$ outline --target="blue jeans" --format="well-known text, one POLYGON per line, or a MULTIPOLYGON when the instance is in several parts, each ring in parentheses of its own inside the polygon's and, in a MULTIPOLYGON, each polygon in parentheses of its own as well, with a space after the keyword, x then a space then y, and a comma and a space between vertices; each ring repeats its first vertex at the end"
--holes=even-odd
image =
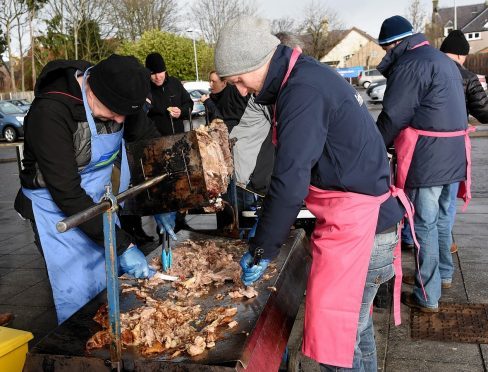
POLYGON ((448 210, 449 215, 450 219, 450 225, 451 233, 455 222, 455 219, 457 207, 457 195, 459 188, 459 182, 457 183, 451 184, 450 193, 450 204, 448 210))
POLYGON ((452 242, 450 217, 448 211, 451 201, 450 192, 451 186, 449 185, 422 188, 408 189, 406 191, 415 208, 414 220, 416 236, 420 246, 419 263, 420 273, 427 297, 425 300, 422 289, 416 280, 413 293, 416 299, 422 306, 435 308, 438 307, 438 301, 441 295, 441 282, 451 283, 454 269, 450 247, 452 242))
POLYGON ((409 222, 407 218, 404 218, 404 224, 401 233, 401 239, 403 244, 412 245, 414 245, 414 242, 412 236, 410 227, 409 222))
MULTIPOLYGON (((459 182, 451 184, 450 189, 450 204, 448 210, 450 221, 450 229, 452 233, 452 231, 455 221, 456 212, 457 208, 457 195, 459 187, 459 182)), ((405 219, 404 226, 402 230, 401 236, 402 238, 402 242, 406 244, 413 245, 414 243, 412 237, 408 219, 405 219)))
POLYGON ((338 371, 377 372, 377 360, 371 309, 372 304, 380 285, 388 281, 394 276, 393 257, 393 252, 398 241, 398 236, 396 231, 388 233, 376 235, 368 269, 360 311, 352 368, 345 368, 322 364, 320 366, 321 371, 338 371))

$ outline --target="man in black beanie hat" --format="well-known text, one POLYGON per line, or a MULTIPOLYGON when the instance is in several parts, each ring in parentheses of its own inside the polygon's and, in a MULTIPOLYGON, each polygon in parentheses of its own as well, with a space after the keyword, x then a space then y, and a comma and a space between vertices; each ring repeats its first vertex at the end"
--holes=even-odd
MULTIPOLYGON (((50 62, 43 68, 35 87, 35 98, 24 123, 24 168, 20 174, 21 189, 15 200, 15 210, 31 222, 37 246, 45 260, 53 293, 59 324, 65 320, 104 289, 106 284, 103 223, 100 215, 62 234, 56 231, 56 223, 66 217, 82 211, 99 202, 105 191, 105 185, 110 184, 115 161, 121 159, 121 178, 119 191, 126 190, 129 182, 127 159, 122 141, 126 136, 124 121, 144 128, 129 132, 133 138, 135 133, 145 138, 153 138, 159 135, 150 125, 142 109, 150 89, 148 71, 134 57, 113 55, 94 66, 85 61, 59 60, 50 62)), ((150 271, 144 255, 132 242, 132 237, 116 226, 116 239, 120 270, 139 278, 149 277, 150 271)))
POLYGON ((148 55, 145 62, 146 68, 150 70, 152 104, 150 109, 148 115, 154 122, 161 135, 168 135, 184 132, 183 119, 189 119, 193 108, 193 101, 189 94, 178 79, 168 75, 163 57, 158 52, 153 52, 148 55))
POLYGON ((455 62, 461 74, 463 80, 463 84, 466 101, 467 113, 473 116, 482 123, 488 123, 488 99, 487 95, 483 89, 477 75, 463 67, 470 49, 469 44, 461 30, 452 30, 442 43, 440 49, 444 53, 455 62))
MULTIPOLYGON (((461 30, 452 30, 442 43, 440 49, 444 53, 455 62, 462 76, 464 92, 465 96, 467 113, 473 116, 482 123, 488 123, 488 99, 487 95, 483 89, 477 75, 463 67, 465 61, 470 49, 470 46, 461 30)), ((456 211, 456 196, 459 188, 459 184, 453 184, 451 187, 451 203, 449 207, 449 212, 451 227, 451 231, 455 221, 456 211)), ((457 252, 458 248, 453 239, 451 246, 451 253, 457 252)))

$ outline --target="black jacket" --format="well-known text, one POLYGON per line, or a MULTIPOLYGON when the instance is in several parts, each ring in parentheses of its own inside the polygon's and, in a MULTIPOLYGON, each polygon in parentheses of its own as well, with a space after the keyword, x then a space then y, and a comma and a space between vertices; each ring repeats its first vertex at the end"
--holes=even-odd
MULTIPOLYGON (((251 250, 261 246, 264 250, 263 258, 274 258, 279 252, 279 248, 287 237, 311 185, 326 190, 336 190, 378 196, 389 192, 390 174, 386 149, 374 121, 359 94, 333 69, 307 56, 300 56, 285 85, 279 90, 288 67, 292 50, 284 46, 278 46, 273 56, 261 91, 256 98, 257 103, 269 105, 276 104, 278 145, 270 187, 265 199, 260 219, 251 250)), ((401 220, 403 212, 395 198, 391 197, 381 205, 377 228, 377 233, 393 226, 401 220)))
POLYGON ((208 99, 203 103, 208 113, 210 122, 211 121, 216 118, 222 119, 225 123, 230 134, 232 128, 238 124, 243 114, 246 109, 249 98, 249 96, 242 96, 234 85, 227 84, 227 85, 220 93, 211 93, 208 99))
POLYGON ((488 123, 488 97, 486 93, 483 89, 477 75, 463 67, 463 66, 457 63, 456 64, 461 74, 463 80, 463 84, 466 100, 466 106, 468 114, 470 114, 482 123, 488 123))
POLYGON ((160 86, 151 83, 151 96, 152 105, 149 110, 148 116, 153 121, 161 135, 169 135, 176 133, 184 133, 183 119, 189 119, 193 108, 193 101, 181 82, 176 78, 166 75, 164 83, 160 86), (171 118, 167 107, 179 107, 182 115, 178 118, 171 118), (173 132, 174 125, 174 133, 173 132))
MULTIPOLYGON (((394 48, 387 53, 377 68, 388 80, 383 102, 383 109, 378 118, 377 123, 386 145, 390 146, 401 131, 408 126, 422 130, 438 132, 446 132, 461 131, 467 129, 467 117, 461 76, 454 62, 443 53, 429 45, 422 44, 427 40, 423 34, 416 34, 406 38, 394 48)), ((416 145, 406 183, 406 187, 411 188, 439 186, 466 180, 466 158, 464 137, 441 138, 421 136, 416 145)))
MULTIPOLYGON (((94 203, 81 186, 80 170, 89 163, 91 155, 91 139, 83 104, 81 90, 75 76, 77 70, 83 71, 91 65, 84 61, 54 61, 47 64, 42 71, 36 84, 35 97, 24 124, 25 128, 23 169, 20 174, 21 186, 29 188, 47 187, 55 203, 67 217, 92 206, 94 203)), ((124 138, 132 140, 139 138, 154 138, 159 136, 154 127, 146 118, 146 114, 142 112, 126 118, 127 131, 124 131, 124 138)), ((102 214, 78 226, 88 237, 102 247, 104 240, 102 214)), ((31 201, 20 190, 15 201, 15 209, 25 218, 34 220, 31 201)), ((132 239, 125 231, 116 228, 117 249, 120 255, 130 244, 132 239)), ((97 129, 101 134, 121 130, 122 126, 113 122, 103 122, 96 120, 97 129)))

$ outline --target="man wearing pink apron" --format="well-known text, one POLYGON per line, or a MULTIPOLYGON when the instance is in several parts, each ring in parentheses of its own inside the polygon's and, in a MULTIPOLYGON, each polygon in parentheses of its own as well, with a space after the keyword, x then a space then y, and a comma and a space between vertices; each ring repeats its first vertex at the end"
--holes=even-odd
POLYGON ((431 47, 423 34, 413 34, 411 23, 402 17, 394 16, 383 21, 378 42, 387 53, 377 69, 388 79, 382 110, 378 118, 377 124, 387 147, 394 143, 398 158, 396 186, 405 189, 415 208, 414 222, 416 235, 420 248, 418 267, 413 294, 404 294, 404 303, 425 312, 437 312, 442 289, 450 288, 454 269, 450 251, 451 241, 451 227, 448 213, 451 185, 466 180, 459 193, 467 201, 470 197, 470 148, 461 75, 453 61, 436 49, 431 47))
POLYGON ((323 370, 337 370, 376 371, 376 353, 371 313, 371 306, 379 285, 394 277, 393 257, 398 238, 398 224, 404 213, 395 196, 400 196, 408 204, 402 191, 390 186, 389 167, 385 147, 376 126, 359 94, 339 75, 332 69, 283 45, 271 33, 267 21, 250 17, 241 17, 231 21, 222 29, 215 51, 215 64, 219 75, 237 87, 242 94, 255 93, 256 103, 275 105, 274 136, 276 155, 270 188, 264 202, 262 214, 249 250, 241 260, 243 284, 249 285, 260 278, 271 260, 279 254, 279 248, 287 237, 303 201, 318 220, 311 240, 313 261, 307 288, 303 352, 320 363, 323 370))

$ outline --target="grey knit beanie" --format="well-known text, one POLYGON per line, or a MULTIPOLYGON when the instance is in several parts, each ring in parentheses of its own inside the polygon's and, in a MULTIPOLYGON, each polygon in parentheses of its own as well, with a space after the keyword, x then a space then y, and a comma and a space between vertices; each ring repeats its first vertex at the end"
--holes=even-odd
POLYGON ((224 77, 242 74, 253 71, 264 65, 271 57, 275 50, 276 46, 280 44, 280 40, 273 35, 268 21, 258 18, 250 16, 242 16, 228 21, 221 30, 220 35, 215 48, 215 67, 220 77, 224 77))

